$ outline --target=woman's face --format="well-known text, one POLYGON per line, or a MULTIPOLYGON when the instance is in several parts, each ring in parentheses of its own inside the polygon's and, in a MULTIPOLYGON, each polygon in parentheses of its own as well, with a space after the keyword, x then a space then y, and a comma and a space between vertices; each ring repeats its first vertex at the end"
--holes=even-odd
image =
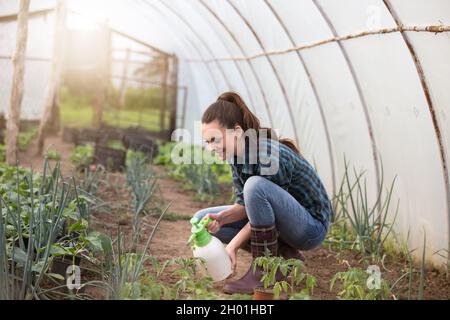
POLYGON ((202 123, 202 136, 206 144, 207 150, 214 153, 223 160, 227 160, 232 159, 233 156, 240 154, 240 148, 238 147, 240 138, 242 135, 242 129, 238 126, 234 129, 228 129, 223 126, 216 120, 208 124, 202 123))

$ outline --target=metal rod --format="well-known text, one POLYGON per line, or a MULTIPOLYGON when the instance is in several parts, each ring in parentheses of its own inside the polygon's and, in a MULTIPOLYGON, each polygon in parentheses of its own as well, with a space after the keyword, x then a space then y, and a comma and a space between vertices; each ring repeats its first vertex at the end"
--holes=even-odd
MULTIPOLYGON (((230 36, 233 40, 239 49, 242 55, 246 55, 245 51, 242 45, 236 36, 225 23, 216 12, 209 7, 204 0, 198 0, 211 14, 219 23, 230 36)), ((257 85, 263 99, 265 107, 269 120, 270 126, 273 127, 274 125, 273 119, 271 113, 266 94, 263 88, 261 80, 258 75, 251 61, 246 60, 247 63, 257 83, 257 85)))
MULTIPOLYGON (((253 97, 245 80, 244 72, 241 67, 241 65, 236 61, 231 62, 234 64, 241 77, 244 84, 245 89, 250 100, 251 105, 251 109, 252 108, 256 107, 253 97)), ((221 36, 214 27, 210 29, 212 29, 213 30, 217 37, 230 55, 231 55, 231 51, 229 47, 228 46, 228 42, 223 40, 221 36)), ((196 3, 201 3, 199 4, 204 6, 202 7, 205 8, 210 15, 212 13, 206 8, 205 7, 200 0, 196 3)))
MULTIPOLYGON (((329 127, 328 124, 323 107, 323 105, 318 92, 317 87, 313 79, 310 71, 300 51, 296 51, 300 63, 304 69, 316 100, 319 111, 324 129, 326 138, 330 164, 332 176, 332 195, 336 194, 336 165, 334 159, 334 154, 329 127)), ((286 35, 293 46, 297 45, 296 44, 294 38, 274 7, 270 3, 268 0, 263 0, 283 29, 286 35)))
MULTIPOLYGON (((186 19, 175 10, 166 3, 163 1, 159 0, 158 2, 165 7, 175 16, 181 21, 185 24, 192 33, 200 42, 205 48, 210 56, 214 57, 214 53, 210 47, 202 37, 189 22, 187 19, 186 19)), ((222 66, 219 62, 216 62, 217 67, 222 76, 223 77, 228 88, 233 89, 234 86, 232 84, 229 80, 222 66)))
MULTIPOLYGON (((25 60, 30 61, 50 62, 53 60, 51 58, 37 57, 25 57, 25 60)), ((6 55, 0 55, 0 60, 12 60, 12 56, 6 55)))
MULTIPOLYGON (((371 142, 371 146, 373 159, 375 168, 376 182, 376 188, 382 187, 380 185, 381 181, 380 174, 379 161, 378 157, 377 144, 373 127, 372 120, 370 116, 368 108, 368 104, 363 93, 362 87, 356 74, 356 71, 351 61, 348 53, 341 40, 338 40, 337 43, 343 56, 345 59, 354 83, 358 93, 358 97, 363 108, 364 113, 369 135, 371 142)), ((334 37, 334 39, 339 39, 338 34, 331 20, 317 0, 311 0, 316 7, 321 15, 328 26, 334 37)), ((380 209, 379 203, 377 208, 380 209)))
MULTIPOLYGON (((282 81, 278 71, 273 61, 269 56, 265 56, 274 74, 277 79, 278 84, 282 92, 283 97, 287 107, 289 115, 289 119, 295 136, 295 140, 300 144, 300 139, 295 125, 294 116, 291 105, 291 103, 288 97, 286 89, 282 81)), ((251 24, 243 15, 237 7, 233 4, 231 0, 225 1, 229 4, 242 20, 251 32, 258 43, 262 51, 266 52, 265 46, 257 33, 251 24)))
POLYGON ((450 32, 450 26, 405 26, 401 25, 396 27, 379 29, 340 36, 335 35, 334 37, 303 45, 285 49, 265 52, 249 56, 233 57, 225 57, 205 60, 189 59, 187 61, 192 63, 199 62, 233 61, 252 60, 263 57, 268 56, 283 55, 294 52, 309 49, 320 46, 326 45, 332 43, 356 39, 358 38, 376 35, 400 32, 414 32, 443 33, 450 32))
MULTIPOLYGON (((214 73, 209 65, 205 63, 204 65, 211 77, 211 79, 216 90, 217 91, 219 91, 219 86, 216 77, 214 73)), ((147 6, 151 8, 156 12, 163 17, 167 16, 157 7, 153 4, 147 1, 141 0, 140 1, 140 2, 147 6)), ((204 60, 203 55, 201 52, 196 46, 191 46, 192 50, 195 51, 200 58, 204 60)), ((190 42, 188 40, 186 45, 190 46, 190 42)))

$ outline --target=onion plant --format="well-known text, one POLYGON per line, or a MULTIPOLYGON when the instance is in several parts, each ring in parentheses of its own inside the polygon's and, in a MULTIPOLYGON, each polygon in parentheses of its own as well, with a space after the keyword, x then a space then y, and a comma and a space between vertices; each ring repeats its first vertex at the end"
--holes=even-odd
POLYGON ((67 181, 62 176, 59 162, 52 170, 45 158, 43 174, 35 174, 30 171, 18 168, 1 168, 0 177, 2 184, 0 196, 0 299, 36 299, 47 298, 42 293, 42 285, 45 278, 61 278, 49 272, 49 268, 54 257, 56 245, 64 238, 65 225, 72 220, 80 222, 87 218, 89 214, 89 208, 86 202, 87 196, 79 196, 74 179, 67 181))
POLYGON ((395 222, 399 207, 399 201, 393 213, 391 213, 391 206, 392 198, 395 182, 395 178, 390 186, 385 191, 383 165, 381 165, 381 181, 377 191, 377 197, 374 203, 369 202, 367 191, 367 182, 365 178, 363 181, 364 172, 358 173, 355 169, 353 179, 349 171, 349 165, 346 160, 344 176, 339 191, 335 197, 336 218, 338 222, 350 227, 350 232, 355 235, 355 239, 353 243, 360 251, 364 255, 368 254, 377 259, 381 259, 383 255, 384 244, 392 232, 394 222, 395 222), (389 223, 388 218, 392 218, 389 223))
POLYGON ((139 234, 140 217, 145 211, 147 205, 151 199, 157 188, 157 179, 152 169, 147 163, 148 161, 146 157, 143 157, 134 152, 133 156, 129 157, 127 168, 127 183, 131 191, 133 199, 133 232, 137 237, 139 234))

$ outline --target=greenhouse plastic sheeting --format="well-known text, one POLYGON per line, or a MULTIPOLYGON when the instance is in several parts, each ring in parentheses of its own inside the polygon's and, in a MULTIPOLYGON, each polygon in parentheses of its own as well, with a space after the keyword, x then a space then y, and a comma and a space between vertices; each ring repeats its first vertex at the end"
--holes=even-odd
MULTIPOLYGON (((124 0, 92 1, 68 0, 70 9, 92 14, 92 7, 98 12, 106 10, 110 24, 115 28, 165 51, 177 54, 180 60, 179 85, 187 87, 187 107, 183 106, 184 92, 178 91, 178 126, 193 131, 195 122, 200 120, 202 113, 223 91, 234 90, 239 92, 262 121, 263 125, 279 129, 282 136, 296 139, 305 157, 313 163, 323 179, 330 196, 336 192, 343 177, 346 161, 356 170, 365 170, 369 197, 373 203, 376 199, 379 182, 388 187, 395 178, 391 220, 399 199, 399 210, 394 229, 400 240, 409 241, 410 248, 420 252, 425 232, 427 240, 427 257, 438 264, 447 261, 435 252, 449 249, 450 214, 448 170, 450 142, 450 91, 447 86, 450 79, 450 33, 411 32, 370 35, 277 55, 264 55, 249 59, 224 60, 220 58, 244 57, 296 47, 335 37, 384 28, 395 28, 398 23, 409 26, 450 25, 450 0, 296 0, 124 0)), ((0 102, 3 108, 7 102, 5 95, 10 88, 3 84, 9 71, 5 61, 1 61, 2 79, 0 102)), ((10 31, 1 25, 0 50, 11 47, 10 31)), ((0 1, 0 14, 5 15, 7 10, 14 10, 14 1, 0 1)), ((42 71, 33 62, 27 69, 27 73, 42 78, 42 71)), ((45 46, 51 47, 51 42, 29 47, 29 55, 34 55, 45 46)), ((53 1, 41 1, 41 6, 52 5, 53 1)), ((32 96, 43 96, 39 88, 32 96)), ((27 82, 27 89, 34 84, 27 82)), ((37 7, 40 1, 32 1, 37 7)))
MULTIPOLYGON (((53 28, 54 15, 51 13, 45 16, 30 20, 29 27, 29 35, 27 47, 27 57, 34 58, 31 60, 26 60, 24 85, 25 87, 23 100, 21 110, 21 118, 27 120, 35 120, 40 118, 47 90, 48 81, 50 74, 53 41, 53 37, 44 37, 43 35, 53 33, 53 28)), ((12 61, 6 57, 11 57, 14 52, 16 41, 16 29, 17 25, 13 20, 12 22, 0 23, 0 56, 5 58, 0 58, 0 113, 8 117, 8 107, 10 100, 12 77, 12 61)), ((1 15, 5 15, 11 12, 10 10, 4 11, 0 11, 1 15)), ((0 6, 1 10, 4 6, 0 6)))

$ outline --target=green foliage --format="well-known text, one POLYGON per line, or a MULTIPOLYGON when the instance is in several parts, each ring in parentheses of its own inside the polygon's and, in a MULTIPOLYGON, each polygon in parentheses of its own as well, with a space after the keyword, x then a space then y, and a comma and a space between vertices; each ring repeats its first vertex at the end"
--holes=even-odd
POLYGON ((172 276, 179 279, 174 285, 175 299, 178 299, 182 294, 187 295, 191 299, 209 300, 217 298, 216 296, 210 292, 213 286, 212 278, 208 276, 207 277, 203 276, 206 272, 206 265, 204 260, 193 258, 181 259, 183 258, 176 258, 170 261, 170 265, 175 265, 175 271, 172 272, 172 276), (199 267, 202 272, 203 273, 199 273, 199 267))
POLYGON ((1 144, 0 145, 0 163, 5 162, 6 160, 6 149, 5 145, 1 144))
POLYGON ((58 161, 61 160, 61 155, 58 151, 54 150, 48 150, 46 154, 47 159, 52 160, 58 161))
MULTIPOLYGON (((117 127, 126 128, 138 124, 146 129, 154 131, 160 131, 160 116, 159 103, 155 105, 154 98, 159 89, 149 89, 155 92, 139 92, 140 89, 132 89, 126 99, 126 104, 124 108, 118 108, 118 93, 116 89, 111 88, 107 103, 104 108, 103 117, 104 123, 117 127)), ((94 118, 93 96, 91 93, 83 92, 76 93, 64 86, 61 96, 61 121, 63 126, 86 127, 91 126, 94 118)), ((166 129, 170 118, 170 112, 166 112, 166 129)))
POLYGON ((212 278, 202 276, 202 272, 207 272, 204 261, 193 258, 175 258, 160 262, 154 257, 146 255, 129 253, 123 255, 119 264, 122 274, 127 276, 121 278, 123 282, 117 295, 111 298, 127 300, 129 299, 160 300, 174 300, 185 299, 208 300, 219 298, 215 294, 211 292, 213 285, 212 278), (141 268, 137 271, 138 260, 142 260, 146 265, 150 265, 150 268, 141 268), (172 284, 165 281, 168 276, 176 282, 172 284))
POLYGON ((149 161, 148 158, 145 153, 144 153, 140 151, 135 151, 130 149, 127 151, 126 160, 126 167, 132 166, 133 165, 132 163, 133 161, 137 161, 141 163, 145 163, 149 161))
POLYGON ((341 291, 337 294, 340 299, 351 300, 381 300, 390 299, 391 295, 389 284, 384 279, 380 279, 379 287, 373 285, 373 288, 369 288, 368 281, 371 274, 359 268, 351 268, 347 271, 338 273, 331 279, 330 292, 334 289, 336 281, 339 281, 342 285, 341 291))
POLYGON ((93 146, 89 145, 85 145, 87 146, 79 146, 74 149, 71 156, 70 155, 70 159, 75 166, 79 170, 86 168, 93 162, 94 150, 93 146))
POLYGON ((159 146, 157 155, 154 159, 154 164, 159 165, 163 165, 168 166, 173 165, 172 161, 171 156, 172 151, 176 145, 176 143, 172 142, 171 142, 159 146))
POLYGON ((22 132, 19 133, 18 140, 18 146, 20 151, 26 151, 28 148, 32 140, 34 139, 38 132, 38 128, 37 127, 33 127, 26 131, 22 132))
POLYGON ((314 288, 317 284, 316 278, 303 272, 304 266, 302 261, 298 259, 289 259, 287 260, 281 257, 273 257, 268 250, 264 256, 256 258, 253 264, 253 272, 255 272, 257 267, 261 267, 263 271, 263 275, 261 279, 264 289, 273 288, 274 296, 278 300, 282 292, 288 294, 289 298, 293 300, 299 299, 304 300, 310 299, 313 294, 314 288), (283 280, 277 282, 277 273, 281 273, 283 280), (304 283, 304 288, 298 292, 296 291, 298 286, 304 283))
POLYGON ((46 161, 42 175, 27 170, 1 165, 0 170, 0 213, 0 294, 2 299, 34 299, 41 295, 45 295, 41 287, 43 279, 52 275, 48 273, 49 267, 54 257, 63 254, 63 252, 74 253, 72 248, 95 246, 95 235, 87 233, 87 221, 89 217, 89 204, 92 200, 86 195, 78 195, 77 188, 73 181, 67 181, 62 177, 59 163, 52 170, 46 161), (64 246, 66 235, 76 232, 81 240, 85 241, 85 245, 77 243, 78 239, 73 239, 68 246, 64 246))
POLYGON ((224 163, 201 147, 192 145, 180 145, 173 143, 169 143, 159 148, 159 152, 154 161, 155 164, 168 166, 172 171, 171 176, 178 180, 185 182, 186 189, 195 191, 200 200, 212 201, 220 192, 220 186, 223 184, 231 184, 232 182, 230 166, 224 163), (178 157, 183 160, 183 163, 175 165, 172 161, 173 157, 178 157), (193 159, 198 157, 194 163, 193 159))
POLYGON ((189 221, 192 217, 188 215, 183 214, 179 214, 171 212, 169 212, 164 216, 163 220, 168 221, 189 221))
POLYGON ((145 209, 157 187, 157 179, 151 167, 148 163, 148 160, 139 153, 134 153, 129 156, 127 167, 127 183, 131 191, 133 199, 133 212, 134 214, 133 223, 135 234, 138 234, 139 216, 146 211, 145 209))
MULTIPOLYGON (((153 109, 154 110, 159 110, 161 103, 161 93, 159 88, 150 88, 146 89, 136 88, 131 88, 131 87, 127 89, 125 99, 125 105, 121 107, 126 110, 131 110, 136 111, 153 109)), ((120 108, 119 103, 119 99, 120 93, 118 89, 112 90, 110 95, 109 100, 111 107, 118 109, 120 108)))
POLYGON ((395 179, 386 191, 384 187, 384 172, 382 168, 381 179, 376 200, 373 204, 369 203, 367 191, 367 180, 363 180, 364 172, 358 173, 354 169, 354 183, 350 176, 348 163, 346 161, 345 171, 343 179, 338 192, 334 199, 335 205, 335 220, 334 224, 341 224, 340 228, 345 232, 339 232, 337 241, 341 244, 347 244, 352 240, 352 248, 356 248, 364 255, 369 255, 378 260, 382 259, 384 252, 384 246, 391 233, 398 211, 399 206, 398 202, 394 212, 391 212, 391 205, 395 179), (350 235, 346 234, 348 229, 345 225, 350 226, 350 235), (388 223, 388 216, 392 220, 388 223))
POLYGON ((61 121, 63 127, 71 126, 84 127, 89 127, 92 123, 94 112, 92 104, 92 96, 88 94, 84 93, 80 93, 76 94, 71 92, 67 87, 63 87, 61 91, 61 121))
POLYGON ((121 141, 117 140, 108 140, 107 145, 107 147, 113 149, 117 150, 126 151, 126 149, 121 141))

